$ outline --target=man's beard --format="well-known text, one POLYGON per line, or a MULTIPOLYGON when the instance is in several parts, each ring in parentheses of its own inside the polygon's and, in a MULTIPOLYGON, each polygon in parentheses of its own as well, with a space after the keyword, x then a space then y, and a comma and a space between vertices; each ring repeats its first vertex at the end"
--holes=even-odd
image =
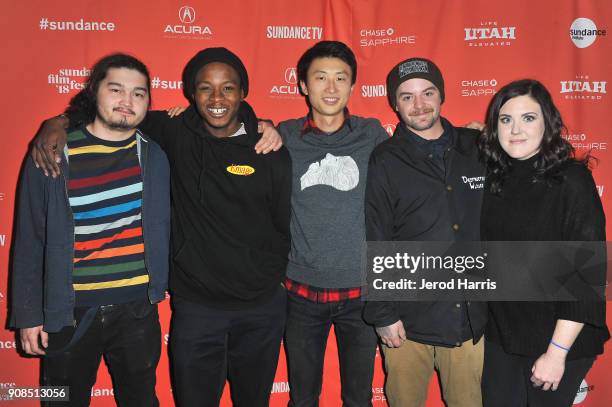
POLYGON ((135 129, 136 125, 129 123, 126 117, 122 117, 120 120, 110 121, 107 120, 98 114, 97 116, 98 118, 104 126, 111 130, 126 131, 135 129))

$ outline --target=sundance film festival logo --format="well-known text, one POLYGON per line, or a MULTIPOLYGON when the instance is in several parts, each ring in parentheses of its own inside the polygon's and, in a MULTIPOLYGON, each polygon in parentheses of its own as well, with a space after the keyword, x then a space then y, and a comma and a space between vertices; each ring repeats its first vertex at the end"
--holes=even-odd
POLYGON ((212 35, 212 29, 208 26, 196 24, 196 9, 190 6, 183 6, 178 9, 178 19, 181 24, 167 24, 164 30, 164 37, 169 38, 175 38, 206 39, 210 39, 212 35))
POLYGON ((491 79, 465 80, 461 81, 461 96, 466 97, 471 97, 488 96, 492 95, 496 93, 496 88, 498 83, 496 79, 491 79))
POLYGON ((5 193, 1 192, 0 193, 0 201, 3 201, 5 198, 5 193))
POLYGON ((416 35, 405 35, 397 33, 395 29, 391 27, 387 28, 381 29, 360 29, 360 47, 371 47, 386 46, 401 45, 416 44, 416 35))
POLYGON ((90 70, 85 67, 80 68, 62 68, 58 69, 57 73, 50 73, 47 77, 47 83, 55 87, 56 91, 60 94, 66 94, 72 92, 77 92, 84 88, 84 83, 86 79, 90 74, 90 70))
POLYGON ((376 85, 362 85, 361 88, 361 96, 365 98, 386 97, 387 94, 386 87, 387 86, 380 84, 376 85))
POLYGON ((480 23, 480 27, 476 27, 464 28, 465 35, 464 39, 470 47, 485 47, 510 46, 515 39, 516 41, 516 27, 512 26, 499 26, 497 21, 484 21, 480 23))
POLYGON ((564 97, 565 99, 574 100, 601 100, 603 96, 607 93, 607 81, 591 81, 588 75, 576 75, 575 80, 560 81, 560 92, 564 97))
POLYGON ((311 40, 322 40, 323 27, 313 26, 266 26, 266 38, 271 39, 288 39, 311 40))
POLYGON ((284 72, 284 83, 279 82, 279 83, 273 85, 270 91, 270 96, 277 98, 287 98, 296 99, 300 98, 299 89, 297 83, 298 82, 297 75, 297 71, 295 67, 287 67, 284 72))
POLYGON ((585 133, 579 133, 575 134, 569 134, 563 135, 563 138, 567 140, 576 150, 582 150, 587 151, 598 150, 602 151, 607 150, 607 142, 594 141, 585 133))
POLYGON ((383 127, 388 134, 389 136, 393 136, 394 133, 396 129, 396 125, 394 124, 389 123, 384 125, 383 126, 383 127))
POLYGON ((598 36, 607 36, 607 29, 598 29, 593 21, 588 18, 580 17, 573 21, 569 31, 571 39, 577 48, 586 48, 594 43, 598 36))

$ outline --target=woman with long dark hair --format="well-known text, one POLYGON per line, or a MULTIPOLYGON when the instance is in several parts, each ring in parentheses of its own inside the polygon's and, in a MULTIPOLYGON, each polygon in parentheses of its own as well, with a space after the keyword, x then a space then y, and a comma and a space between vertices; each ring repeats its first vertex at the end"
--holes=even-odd
MULTIPOLYGON (((605 241, 605 217, 592 175, 588 167, 589 159, 575 159, 573 147, 561 136, 565 129, 561 116, 546 88, 536 80, 519 80, 506 85, 494 96, 487 111, 486 124, 479 146, 487 171, 481 222, 482 240, 494 241, 605 241)), ((603 352, 603 344, 610 337, 605 320, 605 301, 574 301, 570 302, 490 302, 482 383, 484 405, 499 407, 571 406, 581 382, 597 356, 603 352)))

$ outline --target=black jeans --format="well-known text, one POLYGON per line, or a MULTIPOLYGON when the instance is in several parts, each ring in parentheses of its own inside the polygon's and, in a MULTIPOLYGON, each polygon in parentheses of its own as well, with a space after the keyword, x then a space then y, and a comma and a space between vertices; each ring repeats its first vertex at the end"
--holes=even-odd
POLYGON ((581 382, 593 364, 595 358, 588 358, 573 360, 566 362, 563 376, 556 391, 544 391, 539 387, 533 387, 530 379, 532 375, 531 368, 537 358, 517 355, 507 354, 500 345, 486 340, 482 385, 484 407, 571 407, 581 382))
POLYGON ((327 341, 331 325, 334 325, 337 342, 341 382, 341 396, 344 406, 351 407, 372 406, 372 385, 377 339, 374 329, 362 320, 363 301, 357 299, 326 303, 315 303, 290 292, 288 296, 288 312, 285 339, 285 345, 288 363, 290 394, 289 406, 295 407, 318 406, 322 383, 324 358, 327 341))
POLYGON ((281 286, 271 300, 264 304, 246 310, 232 311, 215 309, 191 302, 176 296, 172 297, 173 312, 171 322, 170 351, 173 394, 177 407, 206 406, 218 406, 227 378, 230 383, 231 396, 235 407, 267 407, 277 367, 286 314, 286 291, 281 286))
MULTIPOLYGON (((130 303, 100 307, 89 327, 78 341, 65 351, 56 355, 45 357, 43 361, 43 383, 48 386, 69 386, 69 403, 61 402, 47 402, 46 406, 89 406, 91 389, 95 382, 100 361, 104 357, 112 378, 115 397, 118 406, 137 406, 150 407, 159 405, 155 392, 156 370, 161 351, 161 331, 156 304, 152 305, 146 299, 130 303)), ((70 341, 75 330, 73 327, 64 327, 59 333, 49 333, 48 351, 59 350, 70 341)), ((74 313, 78 324, 87 309, 77 308, 74 313)))

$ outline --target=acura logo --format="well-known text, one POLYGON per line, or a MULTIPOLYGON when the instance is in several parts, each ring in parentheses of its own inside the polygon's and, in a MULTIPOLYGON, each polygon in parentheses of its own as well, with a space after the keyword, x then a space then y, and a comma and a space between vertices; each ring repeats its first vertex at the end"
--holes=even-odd
POLYGON ((391 136, 392 136, 396 128, 397 127, 393 124, 386 124, 383 126, 387 133, 391 136))
POLYGON ((291 67, 286 69, 285 74, 285 79, 288 84, 297 84, 297 75, 296 68, 291 67))
POLYGON ((193 23, 195 19, 195 9, 189 6, 184 6, 179 9, 179 17, 182 23, 187 24, 193 23))

